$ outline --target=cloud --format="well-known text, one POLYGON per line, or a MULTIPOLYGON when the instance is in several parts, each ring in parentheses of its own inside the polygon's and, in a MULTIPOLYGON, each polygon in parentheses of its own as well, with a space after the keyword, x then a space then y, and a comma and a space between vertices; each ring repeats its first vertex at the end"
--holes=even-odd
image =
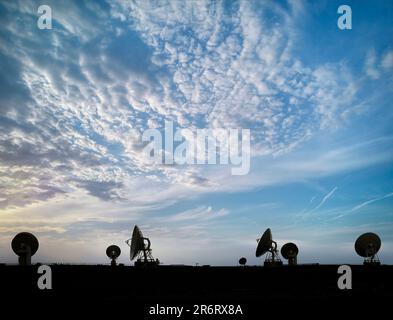
POLYGON ((372 80, 377 80, 382 79, 386 82, 392 82, 391 71, 393 67, 393 50, 386 50, 382 53, 377 53, 376 48, 371 48, 367 53, 364 66, 365 72, 372 80))
POLYGON ((158 8, 150 3, 115 2, 112 7, 114 16, 120 16, 139 32, 145 41, 154 48, 153 57, 158 57, 152 62, 166 67, 173 76, 162 83, 164 91, 159 100, 171 102, 170 108, 166 108, 164 115, 175 119, 182 126, 234 127, 252 128, 254 142, 254 153, 268 154, 290 150, 309 137, 322 126, 328 126, 339 121, 340 113, 345 111, 353 100, 357 89, 349 73, 345 71, 346 77, 337 77, 338 71, 335 65, 320 66, 314 70, 303 66, 301 62, 291 56, 294 38, 291 29, 294 18, 277 6, 270 6, 246 2, 234 3, 228 6, 203 3, 196 6, 189 6, 177 3, 158 8), (275 28, 265 16, 273 13, 282 24, 282 28, 275 28), (273 32, 262 32, 269 29, 273 32), (167 92, 173 96, 168 97, 167 92))
MULTIPOLYGON (((389 147, 392 141, 392 136, 373 139, 359 143, 347 143, 345 147, 339 143, 334 145, 328 144, 330 149, 326 150, 324 145, 317 140, 310 146, 296 150, 288 154, 282 154, 272 158, 267 156, 258 158, 252 162, 251 171, 248 175, 234 178, 220 171, 225 171, 225 168, 214 168, 211 172, 205 173, 208 178, 211 176, 218 183, 211 188, 216 188, 223 192, 232 192, 250 190, 260 187, 265 187, 312 180, 353 171, 383 163, 388 163, 393 160, 393 154, 390 152, 389 147)), ((331 139, 337 139, 333 135, 331 139)))
POLYGON ((112 1, 98 4, 74 2, 67 3, 47 2, 53 7, 54 17, 53 29, 48 32, 36 28, 36 3, 27 1, 19 4, 15 2, 1 4, 4 11, 4 27, 0 34, 0 54, 4 57, 0 80, 8 92, 3 95, 0 140, 1 182, 8 187, 0 189, 1 206, 8 208, 31 205, 72 194, 89 194, 103 201, 133 203, 146 208, 162 203, 168 205, 185 198, 211 192, 242 190, 302 179, 365 166, 386 159, 386 155, 378 153, 369 158, 353 159, 353 152, 320 149, 318 154, 301 154, 302 146, 322 133, 329 133, 349 120, 360 89, 346 62, 324 63, 308 66, 295 56, 297 34, 296 23, 306 11, 301 3, 290 3, 288 8, 279 4, 246 2, 217 3, 171 2, 161 6, 151 2, 112 1), (178 127, 197 128, 251 128, 254 173, 234 181, 227 168, 203 166, 188 167, 151 165, 147 163, 140 137, 145 129, 164 125, 164 120, 173 120, 178 127), (19 23, 11 18, 20 15, 19 23))
POLYGON ((386 52, 383 57, 382 60, 381 64, 383 68, 387 71, 393 68, 393 50, 386 52))
POLYGON ((350 210, 351 212, 356 211, 370 204, 375 202, 380 201, 393 196, 393 193, 389 193, 383 196, 372 199, 364 202, 354 207, 350 210))
POLYGON ((204 221, 213 219, 225 216, 229 213, 227 209, 221 209, 216 212, 213 211, 212 207, 208 207, 202 206, 197 208, 178 213, 174 215, 169 218, 171 221, 182 221, 195 220, 204 221))
POLYGON ((337 187, 334 187, 329 193, 325 195, 321 201, 314 209, 315 210, 319 209, 329 198, 333 196, 333 195, 337 189, 337 187))
POLYGON ((377 62, 376 53, 374 49, 370 49, 367 54, 366 60, 365 63, 365 71, 366 73, 370 78, 375 80, 379 78, 380 77, 380 73, 378 69, 377 68, 377 62))

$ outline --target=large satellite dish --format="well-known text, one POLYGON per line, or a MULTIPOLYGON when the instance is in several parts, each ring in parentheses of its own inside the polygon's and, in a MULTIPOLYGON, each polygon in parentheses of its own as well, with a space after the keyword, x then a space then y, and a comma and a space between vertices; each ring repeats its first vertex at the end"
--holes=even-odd
POLYGON ((285 244, 284 244, 282 248, 281 249, 281 255, 282 255, 284 259, 288 260, 288 264, 291 265, 296 265, 297 263, 297 256, 299 251, 297 246, 296 245, 296 244, 290 242, 285 244))
POLYGON ((116 245, 110 245, 106 250, 106 254, 111 260, 111 264, 112 266, 116 266, 116 259, 120 256, 121 252, 121 249, 116 245))
POLYGON ((282 265, 282 263, 279 257, 277 248, 277 244, 272 238, 272 234, 270 228, 268 228, 263 234, 261 238, 257 239, 258 243, 256 251, 256 257, 259 257, 267 253, 266 258, 264 264, 264 266, 273 266, 282 265))
POLYGON ((270 228, 268 228, 263 234, 261 238, 259 240, 258 245, 256 251, 256 257, 259 257, 266 253, 271 247, 272 245, 272 234, 270 228))
POLYGON ((363 234, 358 237, 355 243, 355 250, 358 255, 365 258, 364 263, 365 265, 370 264, 379 265, 380 263, 377 253, 380 249, 381 245, 381 240, 377 234, 369 232, 363 234))
POLYGON ((13 239, 11 243, 11 247, 15 254, 19 256, 18 260, 20 265, 31 265, 31 258, 37 251, 39 247, 39 243, 37 238, 33 234, 26 232, 21 232, 16 235, 13 239))
POLYGON ((135 266, 142 265, 158 265, 159 263, 158 259, 154 261, 153 255, 152 257, 151 243, 149 239, 144 237, 141 231, 137 225, 135 225, 131 238, 125 242, 130 246, 130 261, 136 259, 135 266))

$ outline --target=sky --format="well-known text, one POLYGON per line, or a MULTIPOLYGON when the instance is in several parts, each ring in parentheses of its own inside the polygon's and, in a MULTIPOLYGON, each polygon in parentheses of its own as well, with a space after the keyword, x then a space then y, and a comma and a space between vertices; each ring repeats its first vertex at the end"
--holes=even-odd
POLYGON ((17 259, 10 247, 11 239, 20 231, 34 232, 40 242, 40 248, 32 261, 67 263, 109 263, 104 250, 113 243, 121 247, 120 263, 130 264, 127 241, 136 223, 152 242, 153 256, 166 264, 189 264, 236 265, 240 257, 245 256, 250 264, 262 264, 263 258, 255 258, 256 240, 269 226, 279 247, 290 240, 299 246, 298 263, 363 263, 354 250, 355 239, 364 232, 375 232, 383 239, 379 257, 383 263, 393 264, 393 3, 388 1, 160 1, 8 1, 0 0, 0 263, 16 263, 17 259), (141 136, 144 130, 164 127, 165 121, 172 121, 176 128, 196 129, 245 128, 251 131, 251 160, 249 174, 234 176, 226 165, 156 165, 147 161, 141 136), (344 3, 352 8, 352 30, 342 30, 337 27, 338 7, 344 3), (37 9, 43 3, 52 9, 52 29, 39 29, 37 9))

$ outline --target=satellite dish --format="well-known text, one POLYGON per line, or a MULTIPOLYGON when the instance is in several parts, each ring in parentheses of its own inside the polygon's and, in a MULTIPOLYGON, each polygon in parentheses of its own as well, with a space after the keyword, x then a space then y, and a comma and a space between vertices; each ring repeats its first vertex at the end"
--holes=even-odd
POLYGON ((273 266, 282 265, 282 263, 279 257, 277 248, 277 244, 276 242, 272 240, 272 234, 270 228, 268 228, 263 234, 261 238, 257 239, 258 243, 256 251, 256 257, 260 257, 266 253, 268 253, 265 260, 264 265, 267 266, 273 266))
POLYGON ((364 263, 365 265, 370 264, 379 265, 380 263, 378 258, 377 253, 380 249, 381 245, 381 240, 377 234, 369 232, 371 233, 364 233, 358 237, 355 243, 355 250, 358 255, 365 258, 364 263))
POLYGON ((37 238, 33 234, 26 232, 21 232, 16 235, 13 239, 11 243, 11 247, 15 254, 19 256, 18 260, 20 265, 31 265, 31 258, 37 251, 39 247, 39 243, 37 238))
POLYGON ((130 259, 131 261, 137 258, 135 264, 136 266, 141 265, 158 265, 159 263, 158 259, 154 261, 153 255, 152 257, 151 243, 149 239, 144 237, 141 231, 137 225, 135 225, 131 238, 125 242, 130 246, 130 259))
POLYGON ((261 238, 259 240, 258 245, 256 251, 256 257, 259 257, 266 253, 271 247, 272 245, 272 234, 270 228, 268 228, 263 234, 261 238))
POLYGON ((121 250, 118 246, 114 245, 110 245, 106 250, 106 254, 111 260, 111 264, 112 266, 116 266, 116 259, 120 256, 121 252, 121 250))
POLYGON ((247 262, 247 259, 245 257, 241 257, 239 260, 239 264, 243 266, 245 266, 247 262))
MULTIPOLYGON (((143 235, 138 226, 136 225, 134 228, 131 240, 130 251, 130 260, 133 260, 137 256, 140 251, 145 249, 145 247, 143 235)), ((150 249, 150 242, 148 242, 148 248, 146 249, 150 249)))
POLYGON ((296 244, 290 242, 283 245, 283 246, 281 249, 281 255, 287 260, 289 265, 296 265, 297 263, 297 256, 299 251, 297 246, 296 245, 296 244))

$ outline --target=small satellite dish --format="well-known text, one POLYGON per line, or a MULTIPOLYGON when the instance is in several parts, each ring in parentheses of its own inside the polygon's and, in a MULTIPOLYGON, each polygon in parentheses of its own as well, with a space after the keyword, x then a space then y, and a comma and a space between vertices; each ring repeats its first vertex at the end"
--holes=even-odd
POLYGON ((114 245, 110 245, 106 250, 106 254, 111 260, 111 264, 112 266, 116 266, 116 259, 120 256, 121 252, 121 250, 118 246, 114 245))
POLYGON ((290 242, 283 245, 283 246, 281 249, 281 255, 287 260, 289 265, 296 265, 297 263, 297 256, 299 251, 297 246, 296 245, 296 244, 290 242))
POLYGON ((137 225, 135 225, 131 238, 125 242, 130 246, 130 259, 131 261, 137 258, 134 266, 145 265, 159 265, 159 259, 155 260, 152 255, 151 244, 149 238, 145 238, 137 225))
POLYGON ((358 255, 365 258, 364 263, 366 265, 379 265, 380 263, 377 253, 380 249, 381 245, 381 240, 377 234, 369 232, 363 234, 358 237, 355 243, 355 250, 358 255))
POLYGON ((247 259, 245 257, 241 257, 239 260, 239 264, 242 266, 245 266, 247 262, 247 259))
POLYGON ((31 265, 31 258, 37 251, 39 247, 39 243, 37 238, 33 234, 26 232, 21 232, 16 235, 13 239, 11 243, 11 247, 15 254, 19 256, 18 260, 20 265, 31 265))
POLYGON ((275 266, 282 265, 282 262, 279 257, 277 248, 277 244, 276 242, 272 240, 272 234, 270 228, 268 228, 263 234, 261 238, 257 239, 258 243, 256 251, 256 257, 260 257, 266 253, 268 253, 265 260, 264 265, 265 266, 275 266))

